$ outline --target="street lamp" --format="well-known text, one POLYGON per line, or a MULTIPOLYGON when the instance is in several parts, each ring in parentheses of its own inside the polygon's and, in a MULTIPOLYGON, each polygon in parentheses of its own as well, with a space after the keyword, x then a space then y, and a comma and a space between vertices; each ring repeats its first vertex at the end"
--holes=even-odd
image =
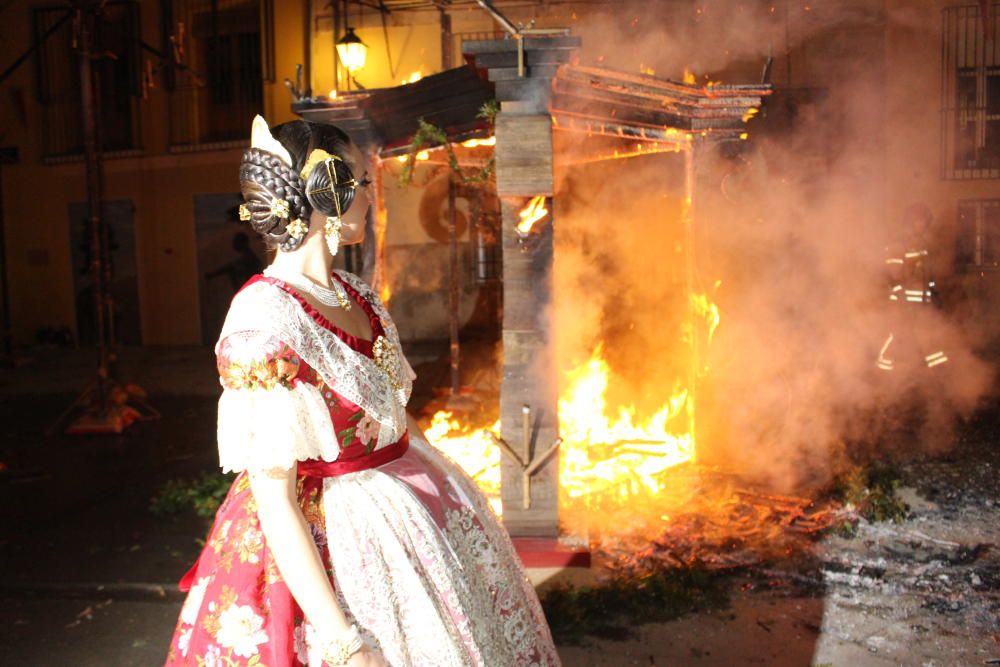
POLYGON ((356 71, 364 67, 366 61, 367 47, 364 43, 355 33, 353 27, 347 27, 345 35, 336 42, 336 47, 339 58, 349 73, 348 80, 348 88, 350 79, 356 71))

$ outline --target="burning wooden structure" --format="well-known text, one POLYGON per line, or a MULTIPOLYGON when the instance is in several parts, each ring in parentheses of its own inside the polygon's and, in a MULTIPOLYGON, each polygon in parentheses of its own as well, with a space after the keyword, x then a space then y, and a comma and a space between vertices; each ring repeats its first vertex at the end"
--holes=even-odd
MULTIPOLYGON (((566 33, 464 43, 467 64, 398 88, 351 93, 334 99, 301 100, 293 107, 304 119, 341 125, 374 157, 382 159, 405 154, 422 119, 443 129, 451 143, 487 135, 491 127, 476 115, 485 102, 496 99, 500 109, 495 119, 496 190, 501 200, 503 295, 502 339, 503 367, 500 401, 501 492, 504 523, 513 535, 555 538, 559 530, 559 420, 556 376, 547 323, 543 319, 550 293, 554 226, 551 220, 554 174, 560 160, 583 162, 662 152, 678 152, 687 165, 683 221, 689 235, 693 221, 695 155, 707 141, 746 139, 746 124, 770 92, 769 85, 702 85, 579 65, 576 58, 581 40, 566 33)), ((384 207, 376 205, 377 227, 385 227, 384 207)))

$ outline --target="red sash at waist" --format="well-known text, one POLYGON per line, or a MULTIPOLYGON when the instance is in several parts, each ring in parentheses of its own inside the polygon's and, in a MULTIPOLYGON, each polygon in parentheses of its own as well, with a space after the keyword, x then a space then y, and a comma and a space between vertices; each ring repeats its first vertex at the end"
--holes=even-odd
POLYGON ((342 457, 350 451, 345 448, 341 458, 331 462, 315 459, 311 459, 298 462, 298 475, 309 477, 326 477, 337 476, 378 467, 402 457, 407 450, 409 445, 408 433, 404 433, 397 442, 367 454, 345 458, 342 457))
MULTIPOLYGON (((397 442, 367 454, 363 454, 363 447, 348 447, 341 452, 341 456, 348 456, 331 462, 314 459, 297 462, 297 475, 303 477, 331 477, 376 468, 404 456, 409 446, 408 432, 404 434, 397 442), (362 452, 352 456, 355 451, 362 452)), ((201 555, 179 582, 178 587, 180 591, 187 592, 191 587, 196 577, 201 555)))

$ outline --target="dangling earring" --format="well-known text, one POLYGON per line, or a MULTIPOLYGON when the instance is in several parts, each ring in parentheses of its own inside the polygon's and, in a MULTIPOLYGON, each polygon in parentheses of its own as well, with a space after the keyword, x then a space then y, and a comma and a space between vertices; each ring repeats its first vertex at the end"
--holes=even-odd
POLYGON ((340 240, 340 233, 342 226, 342 219, 338 216, 327 216, 324 228, 326 243, 331 255, 336 256, 339 250, 340 240))

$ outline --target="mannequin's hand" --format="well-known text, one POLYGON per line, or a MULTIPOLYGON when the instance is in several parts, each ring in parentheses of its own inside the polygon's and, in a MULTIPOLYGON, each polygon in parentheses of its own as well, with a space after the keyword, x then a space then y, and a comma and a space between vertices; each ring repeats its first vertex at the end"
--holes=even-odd
POLYGON ((366 645, 363 649, 352 655, 346 664, 346 667, 389 667, 380 652, 374 650, 366 645))

